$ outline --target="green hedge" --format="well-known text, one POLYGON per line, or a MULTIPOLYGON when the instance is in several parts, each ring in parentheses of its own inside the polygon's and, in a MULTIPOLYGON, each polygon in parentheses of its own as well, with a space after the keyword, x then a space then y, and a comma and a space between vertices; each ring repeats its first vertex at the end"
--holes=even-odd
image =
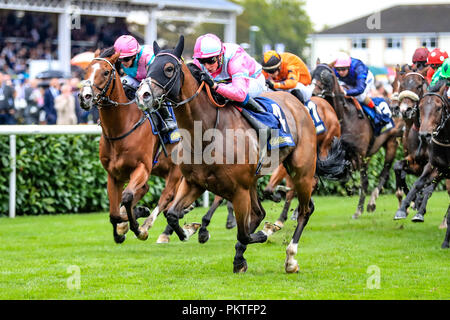
MULTIPOLYGON (((98 153, 99 136, 87 135, 43 135, 25 136, 17 135, 17 159, 16 164, 17 172, 16 215, 24 215, 108 211, 109 205, 106 188, 107 173, 100 164, 98 153)), ((9 203, 9 136, 0 136, 0 205, 1 213, 7 216, 9 203)), ((339 183, 325 180, 320 182, 316 193, 321 194, 336 194, 345 195, 355 193, 359 184, 359 172, 353 172, 353 178, 344 186, 339 183)), ((150 181, 150 190, 141 202, 151 207, 155 205, 164 186, 164 180, 153 176, 150 181)), ((369 169, 369 190, 373 189, 377 182, 376 178, 383 168, 384 150, 380 150, 372 159, 369 169)), ((391 176, 385 192, 395 192, 395 177, 392 169, 391 176)), ((268 183, 269 175, 260 180, 260 190, 268 183)), ((416 178, 412 176, 408 176, 408 183, 412 184, 416 178)), ((397 153, 398 160, 403 155, 400 147, 397 153)), ((211 193, 210 200, 214 199, 211 193)))

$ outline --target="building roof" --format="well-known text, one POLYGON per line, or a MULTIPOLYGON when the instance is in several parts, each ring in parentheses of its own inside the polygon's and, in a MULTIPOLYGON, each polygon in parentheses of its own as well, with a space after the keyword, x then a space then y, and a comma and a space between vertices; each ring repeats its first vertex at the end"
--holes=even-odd
POLYGON ((155 5, 160 7, 185 8, 199 9, 204 10, 209 9, 217 11, 228 11, 235 12, 240 15, 244 9, 242 7, 229 1, 223 0, 188 0, 190 1, 182 0, 130 0, 131 3, 140 4, 151 5, 155 5))
POLYGON ((333 27, 317 33, 315 35, 352 34, 374 34, 397 33, 425 33, 450 32, 450 4, 427 4, 425 5, 401 5, 388 8, 380 12, 378 26, 375 20, 369 19, 373 14, 333 27))

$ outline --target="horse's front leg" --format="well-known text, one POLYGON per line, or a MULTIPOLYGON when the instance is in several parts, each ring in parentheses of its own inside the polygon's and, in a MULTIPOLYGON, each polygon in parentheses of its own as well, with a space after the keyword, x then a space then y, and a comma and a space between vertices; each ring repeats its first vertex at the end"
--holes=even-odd
POLYGON ((357 210, 353 216, 352 217, 353 219, 357 219, 363 213, 364 209, 365 198, 367 193, 368 187, 368 177, 367 172, 369 163, 370 162, 364 159, 362 162, 362 165, 360 171, 360 187, 359 191, 360 195, 357 210))
POLYGON ((144 233, 139 230, 139 225, 133 209, 134 206, 137 202, 143 195, 141 189, 145 187, 146 183, 149 178, 150 174, 150 170, 141 162, 131 174, 129 183, 122 194, 121 204, 125 207, 130 225, 130 229, 134 232, 137 238, 141 240, 147 240, 148 234, 144 233))
POLYGON ((209 240, 210 236, 209 231, 208 233, 207 227, 209 224, 214 213, 224 200, 222 197, 216 195, 212 204, 210 208, 207 212, 202 218, 202 224, 199 230, 199 232, 198 239, 199 243, 205 243, 209 240))
POLYGON ((376 208, 376 200, 389 178, 389 173, 395 158, 396 152, 398 145, 396 138, 392 138, 387 142, 385 150, 386 150, 383 169, 379 177, 379 182, 377 186, 373 191, 369 202, 367 206, 367 212, 374 212, 376 208))
POLYGON ((198 223, 193 223, 186 225, 182 228, 179 224, 179 219, 184 216, 184 209, 193 203, 196 199, 202 195, 205 189, 197 185, 190 183, 185 179, 183 179, 178 189, 174 199, 169 209, 165 214, 167 221, 170 227, 175 231, 181 241, 187 241, 197 230, 201 225, 198 223))
POLYGON ((116 243, 121 243, 126 239, 125 234, 127 230, 125 230, 119 226, 123 224, 127 225, 128 217, 120 215, 120 198, 121 192, 123 188, 124 183, 116 181, 113 177, 108 174, 107 187, 109 202, 110 221, 113 227, 113 233, 114 239, 116 243))

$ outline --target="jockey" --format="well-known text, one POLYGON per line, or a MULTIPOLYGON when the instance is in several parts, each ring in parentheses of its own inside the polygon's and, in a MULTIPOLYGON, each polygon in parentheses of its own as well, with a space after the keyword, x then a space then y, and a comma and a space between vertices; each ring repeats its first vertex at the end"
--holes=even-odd
POLYGON ((430 65, 426 78, 429 84, 430 82, 431 84, 432 78, 436 70, 442 65, 443 61, 449 57, 447 52, 446 51, 442 51, 438 48, 432 50, 428 55, 427 61, 427 65, 430 65))
POLYGON ((412 58, 413 66, 412 64, 412 69, 419 71, 426 67, 427 60, 429 52, 428 48, 422 47, 421 48, 417 48, 414 53, 412 58))
MULTIPOLYGON (((255 112, 265 113, 265 111, 253 98, 261 94, 265 89, 265 79, 262 73, 262 67, 256 60, 246 53, 244 49, 237 44, 229 43, 223 43, 216 35, 208 33, 197 38, 194 48, 194 64, 198 66, 202 71, 202 80, 219 94, 230 100, 239 102, 241 106, 255 112)), ((270 128, 250 115, 248 112, 241 112, 246 118, 255 128, 264 130, 269 134, 270 128)))
MULTIPOLYGON (((346 96, 354 96, 358 101, 379 112, 369 95, 374 85, 374 77, 372 73, 362 61, 358 59, 352 58, 345 53, 341 52, 334 64, 334 71, 341 85, 349 88, 340 87, 346 96)), ((362 111, 358 110, 361 116, 362 111)))
MULTIPOLYGON (((448 59, 445 59, 441 66, 441 67, 438 68, 434 74, 431 82, 428 89, 430 91, 435 91, 445 83, 449 88, 450 86, 450 58, 446 58, 448 59)), ((450 99, 450 87, 447 92, 447 95, 450 99)))
POLYGON ((271 90, 279 89, 291 92, 295 96, 304 104, 312 97, 312 88, 307 87, 311 84, 311 75, 306 65, 301 58, 291 53, 286 52, 279 55, 276 51, 271 50, 264 53, 263 61, 262 65, 263 69, 263 73, 266 79, 266 83, 271 90))
MULTIPOLYGON (((130 88, 132 95, 127 94, 128 97, 134 97, 135 92, 140 83, 146 76, 148 67, 153 61, 155 57, 151 46, 146 45, 140 46, 137 40, 132 35, 122 35, 115 41, 114 46, 115 51, 120 53, 119 62, 121 62, 122 68, 126 75, 122 80, 125 89, 130 88)), ((169 132, 177 128, 177 126, 168 108, 160 108, 158 112, 165 123, 165 127, 160 130, 163 132, 169 132)))

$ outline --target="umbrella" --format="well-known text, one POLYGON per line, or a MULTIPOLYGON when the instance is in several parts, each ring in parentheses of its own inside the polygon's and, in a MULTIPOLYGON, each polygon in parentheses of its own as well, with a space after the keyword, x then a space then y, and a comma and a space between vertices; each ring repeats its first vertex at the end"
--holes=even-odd
POLYGON ((79 66, 80 67, 84 69, 85 68, 86 68, 93 59, 95 55, 94 52, 86 51, 88 52, 85 52, 78 54, 71 59, 71 65, 79 66))

